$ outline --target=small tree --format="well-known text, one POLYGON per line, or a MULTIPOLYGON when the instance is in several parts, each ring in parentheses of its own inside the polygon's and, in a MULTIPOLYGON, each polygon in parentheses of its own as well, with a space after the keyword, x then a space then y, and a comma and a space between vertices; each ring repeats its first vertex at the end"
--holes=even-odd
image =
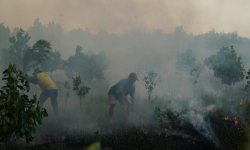
POLYGON ((155 78, 159 75, 156 73, 152 72, 148 72, 148 75, 144 77, 143 81, 145 81, 145 86, 148 91, 148 95, 149 103, 151 100, 151 96, 155 86, 156 86, 155 82, 155 78))
POLYGON ((70 90, 69 92, 70 87, 69 86, 69 82, 67 81, 64 82, 64 87, 67 91, 66 96, 65 108, 65 112, 66 114, 66 110, 67 100, 70 95, 70 90))
POLYGON ((191 82, 193 83, 194 87, 194 98, 195 96, 195 85, 197 82, 198 77, 199 79, 200 74, 203 70, 204 69, 204 65, 198 62, 196 62, 194 67, 190 70, 191 82))
POLYGON ((221 79, 221 83, 224 84, 229 85, 231 91, 231 85, 237 82, 238 82, 242 81, 244 76, 243 72, 244 68, 241 61, 241 56, 237 57, 237 54, 232 45, 231 47, 231 51, 226 53, 224 61, 220 64, 213 67, 214 72, 214 76, 221 79))
POLYGON ((1 88, 0 93, 0 141, 5 143, 4 148, 5 149, 10 139, 12 134, 14 133, 17 139, 22 138, 20 137, 25 136, 27 143, 31 142, 32 139, 34 139, 36 128, 36 126, 42 124, 43 117, 47 117, 48 115, 45 109, 40 110, 39 103, 35 94, 32 99, 28 99, 28 95, 24 94, 25 88, 29 93, 30 86, 25 73, 17 69, 16 65, 9 64, 9 67, 3 72, 4 76, 3 80, 7 80, 6 85, 1 88))
POLYGON ((179 71, 184 71, 190 75, 191 76, 191 80, 192 84, 194 87, 194 98, 195 96, 195 84, 197 83, 197 79, 198 79, 200 74, 203 70, 203 64, 202 64, 196 60, 195 56, 193 54, 191 49, 187 49, 185 53, 177 54, 176 56, 177 60, 176 65, 176 69, 179 71))
POLYGON ((86 94, 90 92, 89 91, 91 88, 81 85, 82 84, 81 77, 79 76, 76 77, 71 79, 73 79, 73 89, 76 93, 76 94, 79 98, 79 99, 80 108, 82 117, 83 119, 82 110, 82 103, 86 94))

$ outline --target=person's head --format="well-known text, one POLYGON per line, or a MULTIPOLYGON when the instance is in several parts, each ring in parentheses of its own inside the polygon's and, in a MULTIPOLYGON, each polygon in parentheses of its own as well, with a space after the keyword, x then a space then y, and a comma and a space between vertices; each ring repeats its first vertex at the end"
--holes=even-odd
POLYGON ((137 74, 135 72, 131 72, 133 73, 130 73, 128 78, 130 83, 134 83, 136 80, 139 81, 137 77, 137 74))
POLYGON ((41 68, 36 68, 34 71, 33 75, 37 74, 44 71, 41 70, 41 68))

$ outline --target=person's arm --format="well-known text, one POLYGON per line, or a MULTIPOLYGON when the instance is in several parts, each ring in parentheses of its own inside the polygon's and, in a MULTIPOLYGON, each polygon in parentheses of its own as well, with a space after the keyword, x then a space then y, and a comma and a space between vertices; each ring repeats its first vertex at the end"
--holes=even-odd
POLYGON ((132 107, 131 109, 133 113, 134 111, 134 97, 131 97, 132 107))
POLYGON ((131 107, 132 112, 134 112, 134 103, 135 99, 134 101, 135 91, 135 86, 134 86, 130 93, 132 105, 132 109, 131 107))
POLYGON ((125 101, 127 105, 132 105, 132 104, 125 95, 122 89, 121 91, 120 89, 119 93, 121 96, 125 101))
POLYGON ((31 76, 27 76, 27 78, 29 82, 34 84, 38 84, 37 79, 37 75, 32 76, 30 77, 31 76))

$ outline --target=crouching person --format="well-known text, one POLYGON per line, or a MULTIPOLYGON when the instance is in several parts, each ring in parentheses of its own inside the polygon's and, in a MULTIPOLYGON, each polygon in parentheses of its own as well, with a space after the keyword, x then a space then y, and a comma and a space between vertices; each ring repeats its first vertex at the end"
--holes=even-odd
POLYGON ((111 87, 108 93, 109 102, 110 106, 109 111, 109 118, 111 123, 113 123, 113 119, 112 121, 114 109, 116 101, 117 100, 119 101, 121 105, 127 105, 126 111, 127 115, 127 118, 129 118, 131 111, 134 111, 134 100, 135 90, 135 86, 134 84, 136 80, 138 80, 136 73, 133 72, 129 74, 129 77, 121 80, 116 84, 111 87), (127 96, 130 93, 131 101, 129 100, 127 96))
POLYGON ((44 103, 50 96, 51 100, 51 104, 53 108, 53 111, 56 116, 58 116, 58 102, 57 104, 58 91, 57 87, 48 75, 43 72, 40 68, 36 68, 34 71, 33 75, 32 77, 28 76, 28 80, 30 83, 37 84, 39 85, 42 91, 39 98, 39 104, 41 110, 42 108, 44 103))

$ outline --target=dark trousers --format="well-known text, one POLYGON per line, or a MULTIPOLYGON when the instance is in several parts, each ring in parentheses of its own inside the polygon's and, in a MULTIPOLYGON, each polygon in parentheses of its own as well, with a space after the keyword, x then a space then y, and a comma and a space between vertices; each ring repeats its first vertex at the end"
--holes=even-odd
POLYGON ((58 105, 57 100, 58 92, 42 92, 40 95, 39 100, 39 104, 41 110, 42 108, 44 103, 50 96, 51 100, 51 104, 53 108, 53 111, 55 115, 58 115, 58 105))

